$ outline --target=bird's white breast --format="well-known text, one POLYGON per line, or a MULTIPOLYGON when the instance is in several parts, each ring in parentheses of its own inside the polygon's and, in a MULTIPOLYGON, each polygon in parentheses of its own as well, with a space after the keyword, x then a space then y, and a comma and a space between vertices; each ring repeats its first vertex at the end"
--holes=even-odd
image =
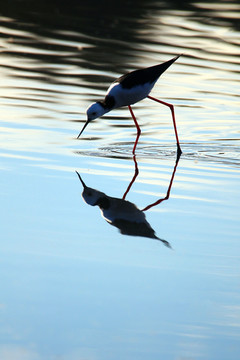
POLYGON ((154 83, 146 83, 143 85, 138 85, 134 87, 129 89, 123 88, 121 84, 119 83, 113 83, 109 88, 107 92, 107 95, 113 96, 115 100, 115 104, 114 108, 131 105, 142 100, 143 99, 148 96, 154 85, 154 83))

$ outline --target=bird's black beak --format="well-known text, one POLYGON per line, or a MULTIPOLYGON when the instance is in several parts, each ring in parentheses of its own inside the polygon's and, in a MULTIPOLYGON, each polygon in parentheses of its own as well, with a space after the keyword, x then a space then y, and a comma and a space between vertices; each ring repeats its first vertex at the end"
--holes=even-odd
POLYGON ((76 171, 76 173, 78 176, 78 177, 81 182, 83 186, 83 188, 86 188, 86 186, 81 177, 79 173, 76 171))
POLYGON ((90 121, 91 120, 87 120, 82 129, 77 138, 78 139, 81 135, 84 130, 90 121))

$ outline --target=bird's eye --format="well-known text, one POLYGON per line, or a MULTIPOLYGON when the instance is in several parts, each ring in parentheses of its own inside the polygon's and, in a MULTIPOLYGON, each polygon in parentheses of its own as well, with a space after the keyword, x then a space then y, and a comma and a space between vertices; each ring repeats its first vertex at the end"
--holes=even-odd
POLYGON ((92 111, 92 115, 96 115, 96 114, 95 110, 93 113, 92 111))

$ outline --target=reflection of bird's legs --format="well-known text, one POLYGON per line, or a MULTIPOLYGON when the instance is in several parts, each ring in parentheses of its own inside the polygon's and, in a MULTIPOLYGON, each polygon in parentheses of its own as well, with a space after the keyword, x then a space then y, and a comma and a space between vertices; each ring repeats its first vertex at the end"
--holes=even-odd
POLYGON ((153 207, 168 199, 169 198, 171 189, 173 182, 177 167, 180 157, 181 153, 179 156, 178 154, 176 161, 172 175, 167 192, 165 197, 160 199, 153 203, 147 206, 143 209, 142 210, 142 211, 146 211, 152 207, 153 207))
POLYGON ((131 188, 135 180, 139 173, 138 167, 136 159, 136 157, 137 156, 133 155, 133 160, 135 164, 135 172, 133 177, 130 183, 129 184, 127 189, 124 194, 122 199, 125 200, 126 196, 131 188))
POLYGON ((134 145, 132 152, 134 154, 135 154, 135 150, 141 133, 141 130, 134 114, 132 109, 130 105, 128 107, 132 117, 134 121, 135 125, 137 129, 137 135, 134 145))

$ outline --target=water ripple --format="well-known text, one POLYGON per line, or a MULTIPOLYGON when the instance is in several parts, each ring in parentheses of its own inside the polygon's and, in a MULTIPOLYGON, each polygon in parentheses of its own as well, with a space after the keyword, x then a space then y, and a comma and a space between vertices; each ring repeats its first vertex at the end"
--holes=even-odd
MULTIPOLYGON (((225 146, 223 147, 219 145, 208 143, 201 144, 197 143, 189 143, 187 144, 182 144, 183 153, 180 159, 203 162, 213 162, 217 164, 230 164, 239 167, 240 165, 240 146, 225 146)), ((114 147, 102 147, 97 150, 87 150, 75 151, 76 154, 83 156, 87 156, 103 158, 132 159, 132 144, 127 143, 124 145, 114 145, 114 147)), ((146 145, 138 145, 136 153, 137 158, 146 160, 157 159, 176 158, 176 149, 167 145, 156 146, 146 145)))

